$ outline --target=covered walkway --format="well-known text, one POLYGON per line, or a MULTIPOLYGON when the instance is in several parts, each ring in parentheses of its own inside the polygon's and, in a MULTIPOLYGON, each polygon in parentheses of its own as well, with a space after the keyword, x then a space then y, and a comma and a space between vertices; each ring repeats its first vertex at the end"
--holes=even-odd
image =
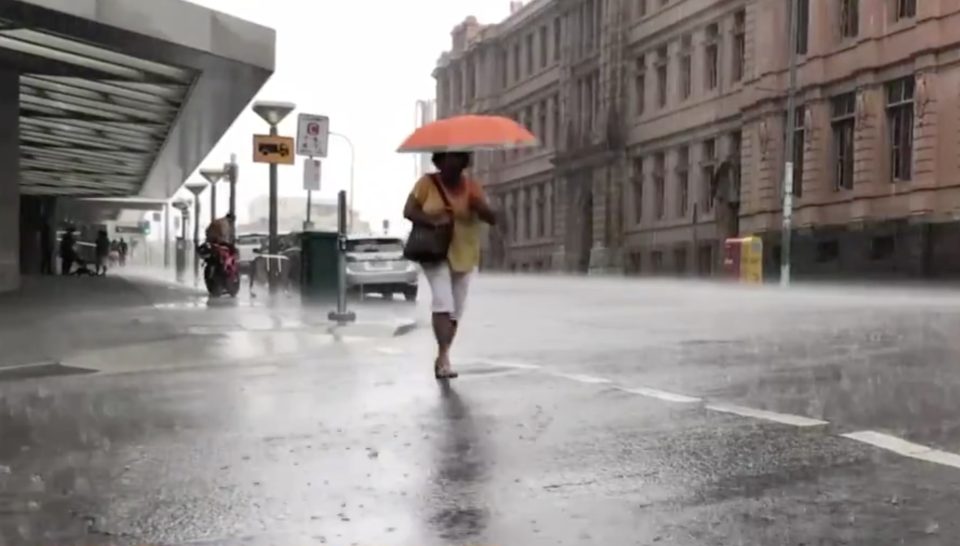
POLYGON ((275 60, 275 31, 180 0, 141 2, 134 0, 11 0, 0 7, 0 136, 0 204, 0 292, 18 288, 21 274, 38 273, 42 256, 54 251, 55 232, 71 219, 72 201, 85 198, 115 198, 168 199, 200 164, 271 75, 275 60))

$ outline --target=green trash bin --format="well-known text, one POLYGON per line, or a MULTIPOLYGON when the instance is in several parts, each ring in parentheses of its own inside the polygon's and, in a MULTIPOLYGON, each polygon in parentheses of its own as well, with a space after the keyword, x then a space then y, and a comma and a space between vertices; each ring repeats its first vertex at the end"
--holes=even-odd
POLYGON ((327 303, 336 302, 339 283, 339 276, 338 259, 339 245, 338 234, 334 232, 310 231, 301 234, 301 301, 308 303, 327 303))

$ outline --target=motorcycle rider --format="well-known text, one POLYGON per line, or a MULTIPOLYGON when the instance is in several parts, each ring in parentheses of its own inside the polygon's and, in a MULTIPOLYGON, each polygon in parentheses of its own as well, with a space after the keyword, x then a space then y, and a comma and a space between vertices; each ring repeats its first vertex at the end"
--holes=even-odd
POLYGON ((226 216, 213 220, 208 226, 206 230, 206 242, 209 247, 221 247, 227 249, 230 254, 235 257, 238 255, 238 251, 233 242, 233 228, 236 216, 229 212, 226 216))

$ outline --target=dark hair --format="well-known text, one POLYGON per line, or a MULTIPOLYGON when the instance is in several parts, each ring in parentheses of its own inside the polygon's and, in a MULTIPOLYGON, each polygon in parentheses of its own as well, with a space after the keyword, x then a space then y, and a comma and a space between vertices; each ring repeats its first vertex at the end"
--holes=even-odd
POLYGON ((438 170, 449 155, 450 156, 457 157, 462 162, 464 170, 470 166, 472 158, 472 154, 468 152, 434 152, 431 157, 431 161, 438 170))

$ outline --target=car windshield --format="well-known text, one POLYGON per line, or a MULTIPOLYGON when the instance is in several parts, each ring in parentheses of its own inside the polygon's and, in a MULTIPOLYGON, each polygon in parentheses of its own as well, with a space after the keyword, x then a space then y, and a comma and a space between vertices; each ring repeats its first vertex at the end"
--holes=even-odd
POLYGON ((347 241, 347 252, 362 253, 390 253, 403 251, 403 244, 401 240, 393 238, 375 238, 371 239, 356 239, 347 241))

